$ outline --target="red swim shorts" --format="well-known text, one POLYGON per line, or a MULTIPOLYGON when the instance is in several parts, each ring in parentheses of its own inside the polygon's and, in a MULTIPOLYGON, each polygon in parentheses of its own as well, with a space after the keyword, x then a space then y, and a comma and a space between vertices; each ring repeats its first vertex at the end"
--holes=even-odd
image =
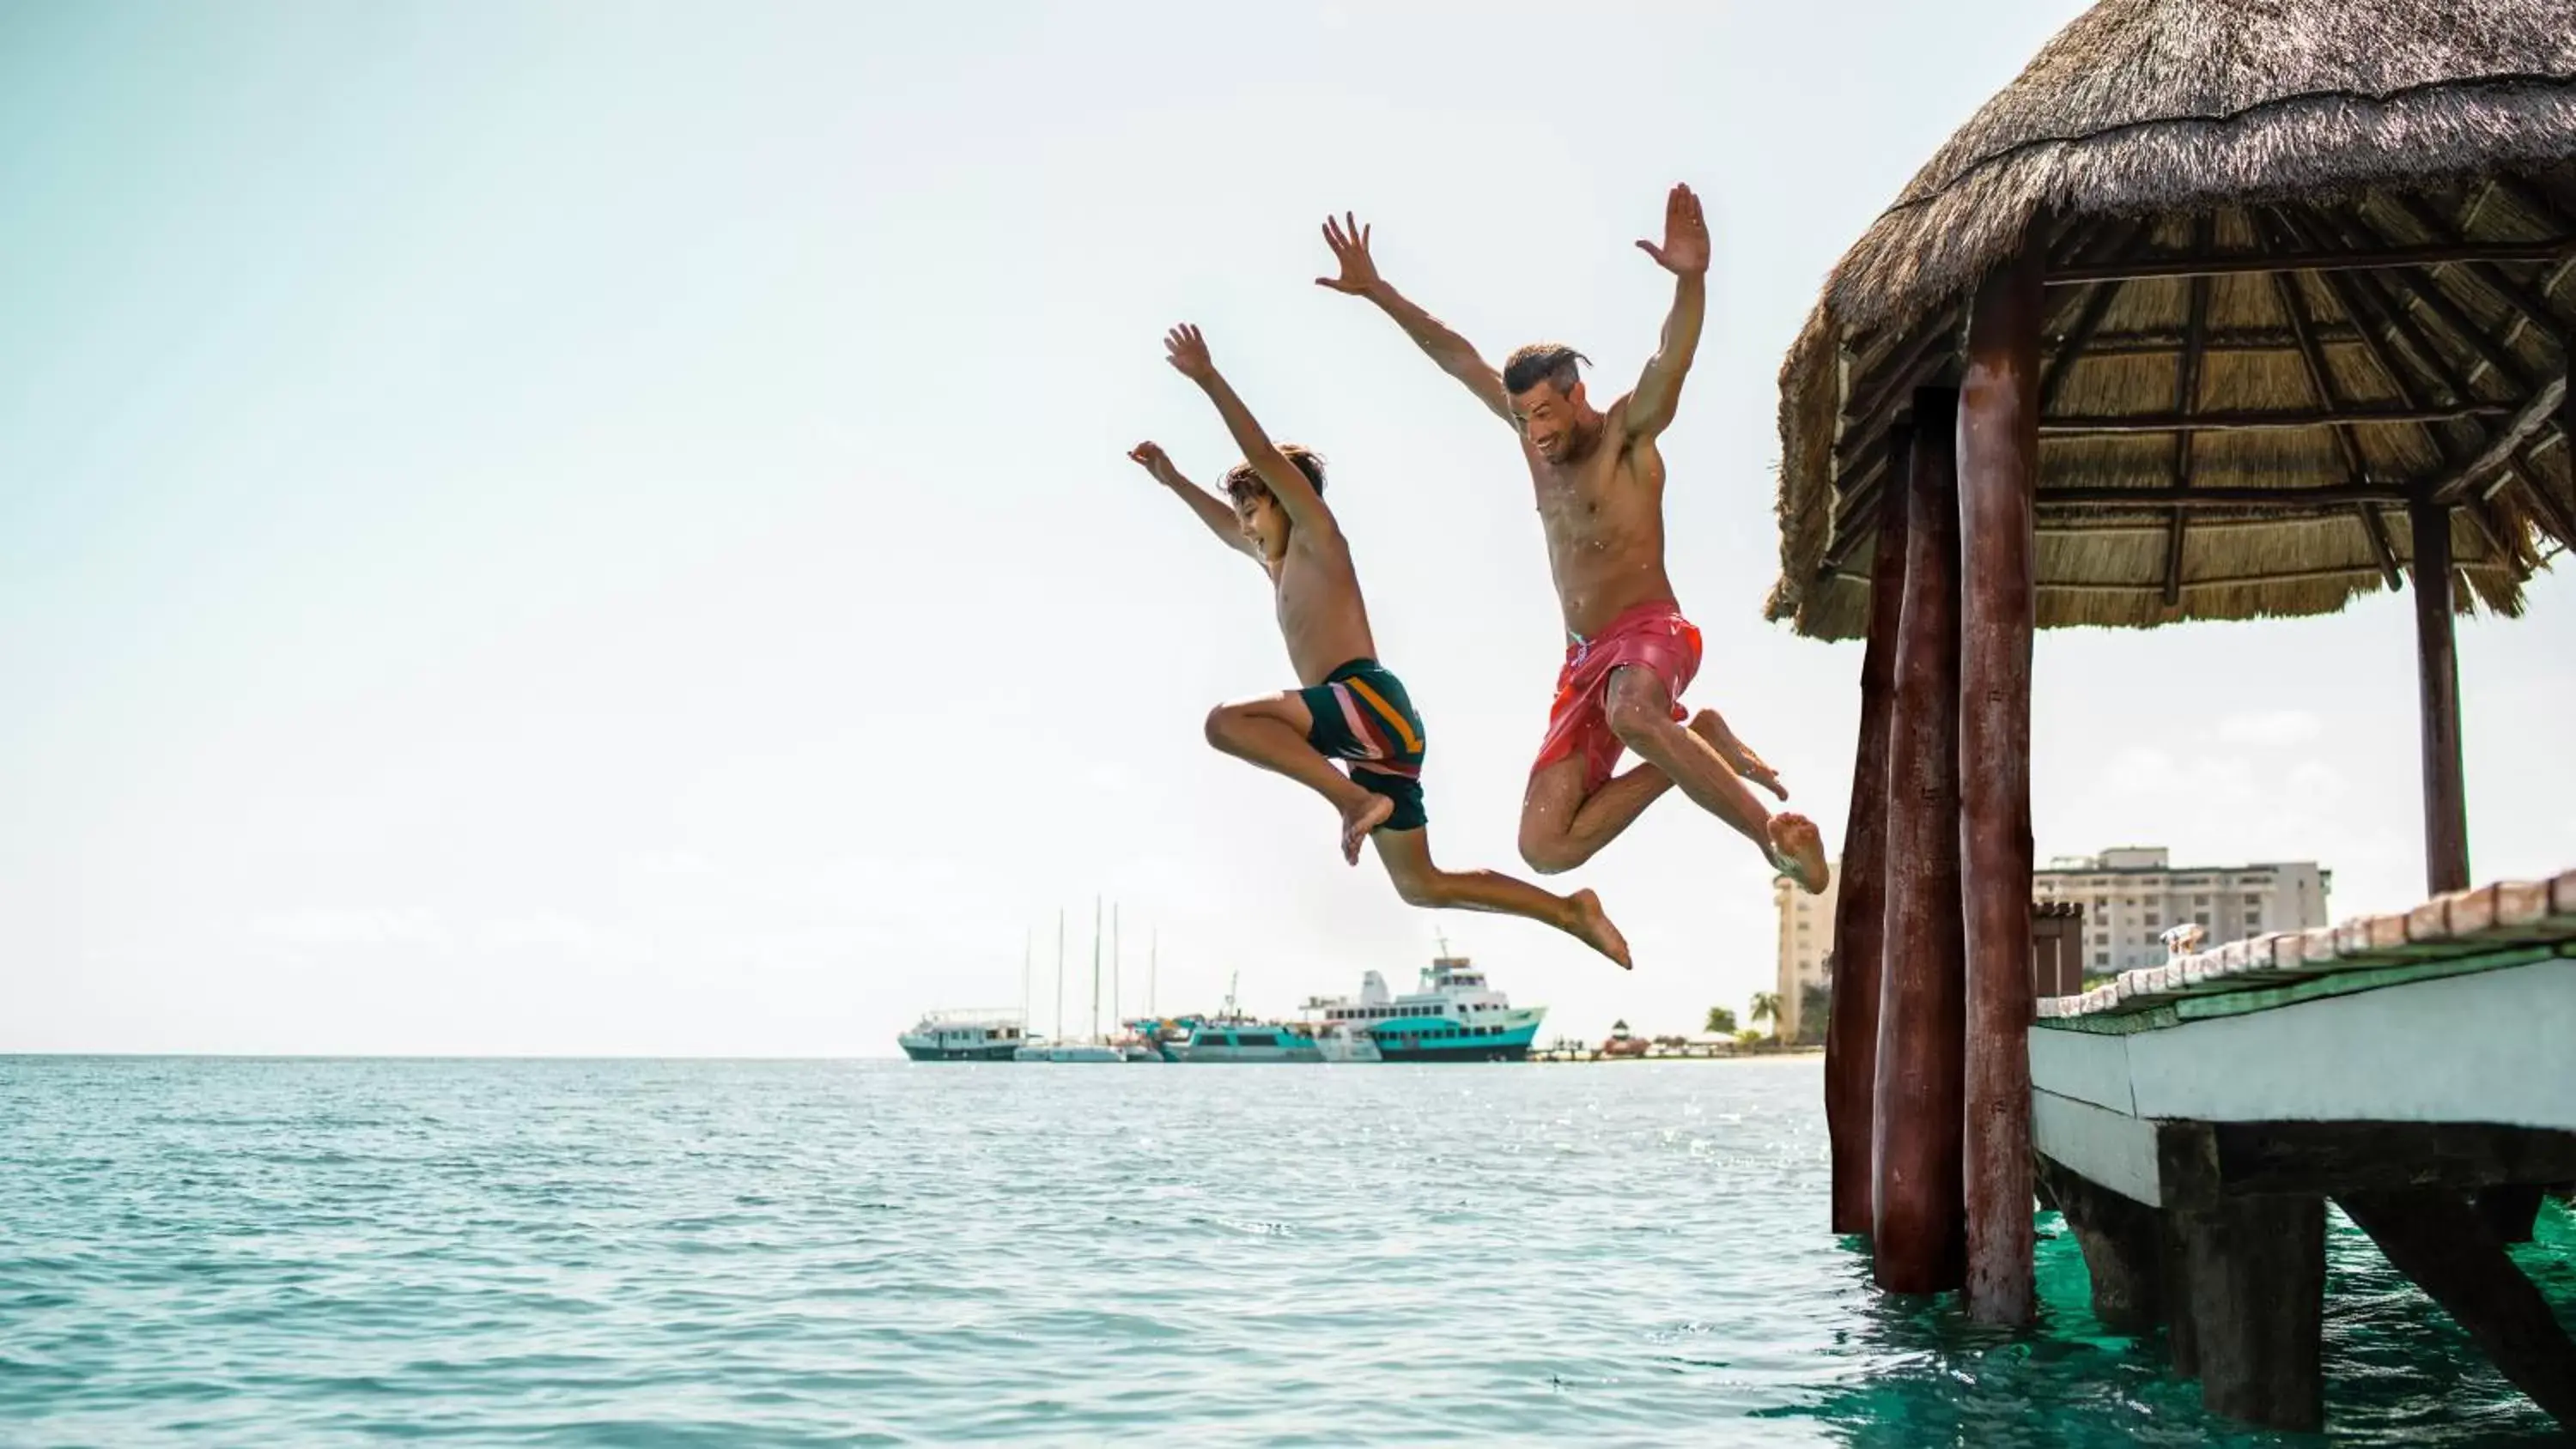
POLYGON ((1678 699, 1696 673, 1702 658, 1701 633, 1681 615, 1676 602, 1661 600, 1635 605, 1619 614, 1596 637, 1571 643, 1559 678, 1546 736, 1532 771, 1579 754, 1585 760, 1585 794, 1595 792, 1610 777, 1625 746, 1611 728, 1606 715, 1606 691, 1612 672, 1623 667, 1644 667, 1663 683, 1677 721, 1688 717, 1678 699))

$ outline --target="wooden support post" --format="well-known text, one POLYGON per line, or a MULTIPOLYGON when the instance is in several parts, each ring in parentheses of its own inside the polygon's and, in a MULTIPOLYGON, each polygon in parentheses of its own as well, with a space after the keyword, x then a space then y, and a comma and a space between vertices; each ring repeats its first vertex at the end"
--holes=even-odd
POLYGON ((2316 1431, 2323 1423, 2322 1322, 2324 1279, 2324 1203, 2322 1197, 2246 1197, 2176 1213, 2190 1301, 2191 1332, 2204 1405, 2215 1413, 2265 1427, 2296 1431, 2316 1431))
POLYGON ((1881 491, 1871 585, 1871 614, 1861 674, 1861 708, 1851 796, 1841 860, 1825 1084, 1832 1170, 1831 1229, 1835 1234, 1868 1235, 1873 1229, 1872 1143, 1884 917, 1884 871, 1895 659, 1905 577, 1912 429, 1889 429, 1887 476, 1895 481, 1881 491))
POLYGON ((1928 387, 1915 395, 1905 585, 1896 659, 1891 736, 1881 995, 1872 1127, 1874 1275, 1881 1288, 1925 1294, 1961 1286, 1964 1279, 1963 1133, 1964 999, 1957 772, 1959 559, 1955 456, 1957 393, 1928 387))
POLYGON ((2389 1262, 2423 1288, 2480 1346, 2501 1372, 2569 1430, 2576 1430, 2576 1347, 2537 1288, 2519 1270, 2476 1210, 2457 1192, 2429 1189, 2338 1194, 2345 1213, 2379 1245, 2389 1262))
POLYGON ((2487 1187, 2478 1192, 2475 1203, 2480 1215, 2500 1242, 2510 1244, 2532 1242, 2538 1213, 2544 1194, 2544 1185, 2533 1183, 2487 1187))
POLYGON ((2076 1236, 2089 1273, 2093 1313, 2104 1327, 2119 1333, 2143 1334, 2164 1318, 2165 1301, 2159 1211, 2086 1180, 2080 1174, 2043 1158, 2036 1158, 2037 1178, 2053 1198, 2076 1236))
POLYGON ((2470 881, 2455 644, 2449 509, 2424 498, 2409 505, 2419 669, 2427 889, 2433 895, 2466 889, 2470 881))
POLYGON ((2033 1011, 2030 921, 2033 851, 2029 793, 2031 672, 2035 618, 2034 500, 2037 481, 2042 269, 2037 245, 2026 245, 2023 255, 1987 278, 1972 306, 1957 435, 1961 571, 1959 734, 1960 837, 1966 1000, 1964 1159, 1968 1311, 1973 1321, 2021 1326, 2033 1320, 2035 1303, 2028 1033, 2033 1011))

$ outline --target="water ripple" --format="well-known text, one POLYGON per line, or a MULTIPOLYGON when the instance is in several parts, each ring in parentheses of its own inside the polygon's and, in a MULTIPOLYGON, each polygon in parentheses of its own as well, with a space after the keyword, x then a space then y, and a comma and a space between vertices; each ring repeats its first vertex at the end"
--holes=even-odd
MULTIPOLYGON (((1538 1441, 2034 1445, 2199 1444, 2230 1437, 2150 1346, 2107 1335, 2086 1314, 2080 1257, 2052 1218, 2041 1243, 2047 1331, 2024 1339, 1970 1328, 1952 1305, 1880 1298, 1859 1255, 1824 1234, 1825 1148, 1813 1062, 1575 1068, 1081 1069, 822 1063, 1 1059, 0 1444, 335 1444, 392 1438, 531 1445, 843 1445, 1002 1440, 1079 1443, 1155 1435, 1194 1445, 1538 1441)), ((2358 1235, 2338 1229, 2331 1249, 2330 1402, 2339 1441, 2454 1446, 2548 1442, 2548 1427, 2358 1235)), ((2576 1301, 2575 1231, 2554 1207, 2526 1264, 2557 1303, 2576 1301)))

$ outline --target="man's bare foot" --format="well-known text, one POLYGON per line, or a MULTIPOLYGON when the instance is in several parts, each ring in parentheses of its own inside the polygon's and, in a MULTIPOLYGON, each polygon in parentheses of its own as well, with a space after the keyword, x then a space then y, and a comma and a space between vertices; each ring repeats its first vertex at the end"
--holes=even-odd
POLYGON ((1341 848, 1347 863, 1356 865, 1362 844, 1371 832, 1386 822, 1394 811, 1394 802, 1388 797, 1372 793, 1364 796, 1361 802, 1341 808, 1342 822, 1341 848))
POLYGON ((1565 928, 1570 933, 1613 961, 1624 970, 1633 969, 1628 946, 1622 934, 1605 914, 1595 892, 1583 888, 1566 897, 1573 913, 1565 928))
POLYGON ((1767 831, 1771 843, 1769 853, 1774 866, 1811 894, 1821 894, 1831 882, 1831 872, 1822 848, 1820 833, 1813 823, 1801 815, 1783 812, 1770 818, 1767 831))
POLYGON ((1775 771, 1731 733, 1718 713, 1712 709, 1702 709, 1689 723, 1688 728, 1709 742, 1727 765, 1738 775, 1768 790, 1785 802, 1790 793, 1781 784, 1775 771))

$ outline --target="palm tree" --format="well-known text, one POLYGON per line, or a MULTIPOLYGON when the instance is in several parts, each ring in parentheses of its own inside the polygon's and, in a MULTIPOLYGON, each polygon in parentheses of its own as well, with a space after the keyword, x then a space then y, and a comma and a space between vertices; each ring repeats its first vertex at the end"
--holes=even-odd
POLYGON ((1780 996, 1775 992, 1756 993, 1751 999, 1749 1016, 1753 1023, 1770 1023, 1775 1026, 1779 1020, 1780 996))
POLYGON ((1704 1030, 1708 1033, 1731 1037, 1737 1032, 1737 1020, 1733 1010, 1720 1006, 1713 1006, 1709 1009, 1704 1030))

